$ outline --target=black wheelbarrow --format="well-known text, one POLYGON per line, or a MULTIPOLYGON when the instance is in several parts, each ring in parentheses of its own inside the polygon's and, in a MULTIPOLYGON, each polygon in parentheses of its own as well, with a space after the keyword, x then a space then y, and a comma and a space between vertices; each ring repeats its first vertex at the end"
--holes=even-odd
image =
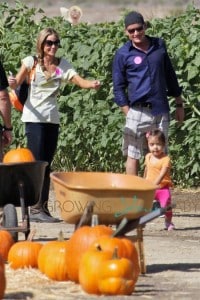
POLYGON ((5 230, 10 231, 15 241, 19 240, 18 239, 18 232, 23 232, 25 235, 26 240, 30 232, 30 227, 29 212, 28 207, 33 205, 39 200, 42 189, 43 181, 44 179, 45 169, 48 163, 43 161, 35 161, 37 162, 16 163, 12 163, 6 164, 0 163, 0 206, 1 212, 0 221, 0 230, 5 230), (18 221, 18 217, 16 207, 21 207, 21 213, 22 219, 19 226, 18 221))

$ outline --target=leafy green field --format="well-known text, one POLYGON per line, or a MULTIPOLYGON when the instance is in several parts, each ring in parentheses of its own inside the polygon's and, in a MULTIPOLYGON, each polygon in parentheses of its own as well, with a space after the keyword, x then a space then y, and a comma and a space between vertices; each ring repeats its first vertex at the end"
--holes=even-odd
MULTIPOLYGON (((43 15, 39 22, 34 20, 40 15, 40 10, 29 8, 18 1, 16 7, 12 7, 7 3, 0 4, 0 36, 1 40, 0 55, 7 72, 11 70, 15 74, 20 66, 20 59, 29 54, 35 54, 35 40, 39 31, 46 26, 52 26, 59 32, 62 46, 59 50, 59 55, 67 57, 81 75, 90 78, 98 78, 102 83, 102 87, 98 92, 83 90, 71 85, 63 86, 60 94, 59 101, 61 116, 61 127, 58 148, 54 162, 54 168, 58 170, 78 170, 124 172, 124 162, 121 151, 121 142, 124 117, 113 101, 111 73, 111 64, 115 50, 127 40, 124 34, 123 21, 89 25, 84 23, 74 27, 60 17, 49 18, 43 15)), ((170 151, 173 163, 173 177, 175 185, 186 187, 199 186, 200 170, 200 84, 199 76, 200 62, 199 50, 200 46, 200 10, 191 5, 178 16, 173 16, 162 19, 153 19, 149 24, 148 34, 163 37, 166 43, 180 82, 183 87, 183 92, 185 100, 186 120, 181 128, 174 120, 174 104, 171 98, 170 151)), ((25 145, 24 130, 23 124, 19 120, 21 114, 13 110, 14 139, 12 147, 25 145)))

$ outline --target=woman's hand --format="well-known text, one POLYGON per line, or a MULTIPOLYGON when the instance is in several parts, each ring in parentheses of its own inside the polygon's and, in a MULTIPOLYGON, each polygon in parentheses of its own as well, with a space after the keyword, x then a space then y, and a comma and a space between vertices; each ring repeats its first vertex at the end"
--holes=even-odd
POLYGON ((82 88, 89 89, 99 89, 101 85, 100 81, 98 80, 88 80, 83 78, 77 74, 76 75, 75 74, 71 80, 71 82, 82 88))
POLYGON ((16 89, 17 85, 17 83, 16 79, 14 75, 10 74, 10 76, 8 78, 8 82, 11 89, 16 89))
POLYGON ((17 73, 15 77, 10 71, 10 73, 8 77, 8 82, 11 89, 16 89, 18 86, 22 84, 22 83, 27 77, 29 73, 27 67, 23 64, 22 64, 20 69, 18 73, 17 73))
POLYGON ((92 81, 91 80, 91 84, 92 86, 90 87, 98 90, 99 89, 101 85, 100 81, 96 80, 92 81))

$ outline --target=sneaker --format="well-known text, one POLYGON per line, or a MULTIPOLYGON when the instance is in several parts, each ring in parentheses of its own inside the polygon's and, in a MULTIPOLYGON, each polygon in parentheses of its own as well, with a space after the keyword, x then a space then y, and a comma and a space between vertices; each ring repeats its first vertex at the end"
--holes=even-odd
POLYGON ((39 212, 37 213, 30 213, 30 222, 34 222, 47 223, 55 223, 60 222, 62 221, 58 219, 48 215, 44 212, 39 212))
POLYGON ((173 223, 169 222, 165 222, 165 229, 169 231, 171 231, 175 229, 175 225, 173 223))

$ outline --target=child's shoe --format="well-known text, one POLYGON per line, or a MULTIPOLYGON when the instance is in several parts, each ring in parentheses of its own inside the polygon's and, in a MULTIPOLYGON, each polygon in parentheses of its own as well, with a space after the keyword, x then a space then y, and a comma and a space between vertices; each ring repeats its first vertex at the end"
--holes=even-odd
POLYGON ((153 200, 153 202, 152 211, 153 211, 160 208, 160 204, 157 200, 153 200))
POLYGON ((169 231, 171 231, 175 229, 175 225, 173 223, 169 222, 165 222, 165 229, 169 231))

